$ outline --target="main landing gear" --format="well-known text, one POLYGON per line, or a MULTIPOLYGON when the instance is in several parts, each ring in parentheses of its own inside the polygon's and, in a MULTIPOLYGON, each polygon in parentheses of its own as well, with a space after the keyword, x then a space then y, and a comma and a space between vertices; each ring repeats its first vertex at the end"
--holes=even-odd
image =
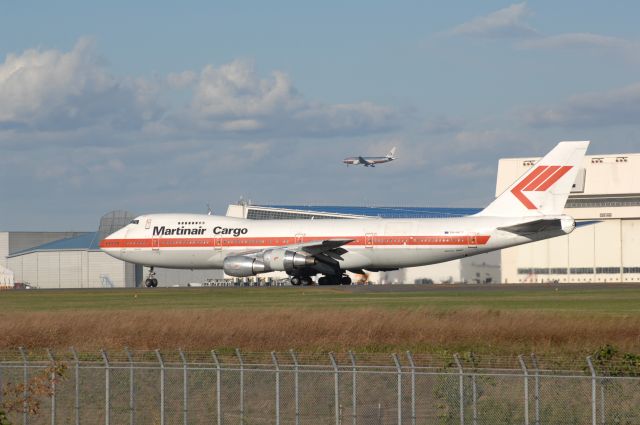
POLYGON ((290 279, 291 284, 295 286, 299 286, 302 285, 306 286, 314 284, 313 283, 313 281, 310 276, 292 276, 290 279))
POLYGON ((150 267, 149 271, 149 275, 145 281, 145 286, 148 288, 154 287, 154 288, 158 286, 158 281, 155 277, 154 267, 150 267))
POLYGON ((342 276, 334 275, 329 276, 324 276, 318 279, 318 285, 350 285, 352 281, 348 275, 340 275, 342 276))
MULTIPOLYGON (((340 276, 336 275, 323 276, 318 279, 318 285, 351 285, 351 278, 345 274, 340 276)), ((305 285, 313 285, 313 280, 311 280, 311 276, 291 276, 290 281, 292 285, 296 286, 305 285)))

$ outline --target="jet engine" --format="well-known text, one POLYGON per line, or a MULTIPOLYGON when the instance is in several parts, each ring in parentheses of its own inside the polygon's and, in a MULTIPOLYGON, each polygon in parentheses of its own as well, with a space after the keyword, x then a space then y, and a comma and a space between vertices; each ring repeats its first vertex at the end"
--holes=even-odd
POLYGON ((309 255, 284 249, 276 248, 278 249, 268 249, 261 253, 260 258, 265 265, 272 270, 281 271, 291 271, 294 269, 313 265, 317 262, 314 257, 309 255))
POLYGON ((266 267, 265 264, 256 258, 247 256, 227 256, 223 262, 223 270, 228 275, 236 277, 246 277, 269 271, 266 267))
POLYGON ((237 277, 247 277, 262 273, 273 271, 284 271, 289 272, 301 268, 311 266, 316 264, 316 259, 312 256, 284 249, 269 249, 254 256, 244 256, 240 255, 225 257, 223 264, 223 269, 226 274, 237 277))

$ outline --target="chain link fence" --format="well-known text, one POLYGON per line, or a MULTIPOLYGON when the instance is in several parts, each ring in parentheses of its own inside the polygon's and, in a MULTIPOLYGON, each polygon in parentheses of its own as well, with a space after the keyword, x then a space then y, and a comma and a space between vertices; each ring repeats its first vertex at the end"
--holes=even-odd
POLYGON ((622 362, 605 364, 588 358, 573 362, 554 358, 539 359, 534 356, 480 358, 471 354, 454 356, 361 354, 245 353, 239 351, 209 352, 148 352, 136 351, 79 353, 72 349, 65 353, 20 351, 0 352, 0 385, 3 389, 0 402, 12 424, 111 424, 115 425, 170 424, 277 424, 343 425, 430 424, 447 425, 640 424, 640 364, 622 362))

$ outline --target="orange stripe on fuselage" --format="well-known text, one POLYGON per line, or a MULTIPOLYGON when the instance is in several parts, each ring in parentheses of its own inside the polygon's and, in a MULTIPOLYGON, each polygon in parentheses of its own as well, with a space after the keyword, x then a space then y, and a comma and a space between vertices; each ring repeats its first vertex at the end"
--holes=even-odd
POLYGON ((301 240, 293 237, 264 237, 222 238, 181 238, 167 237, 163 238, 117 239, 105 239, 100 242, 100 248, 108 249, 129 248, 185 248, 208 247, 265 247, 284 246, 301 243, 334 239, 353 239, 346 245, 357 246, 448 246, 485 245, 491 236, 474 236, 475 240, 471 241, 471 236, 450 236, 374 236, 370 237, 358 236, 306 237, 301 240))

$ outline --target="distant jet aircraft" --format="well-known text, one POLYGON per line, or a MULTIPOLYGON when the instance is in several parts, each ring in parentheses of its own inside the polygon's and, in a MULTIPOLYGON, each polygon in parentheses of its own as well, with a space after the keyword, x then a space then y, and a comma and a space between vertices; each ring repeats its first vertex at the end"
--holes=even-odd
POLYGON ((364 157, 360 156, 356 157, 349 157, 344 159, 343 162, 348 165, 358 165, 362 164, 366 167, 375 167, 375 164, 379 164, 389 162, 397 159, 395 156, 396 147, 393 147, 387 155, 383 157, 364 157))

